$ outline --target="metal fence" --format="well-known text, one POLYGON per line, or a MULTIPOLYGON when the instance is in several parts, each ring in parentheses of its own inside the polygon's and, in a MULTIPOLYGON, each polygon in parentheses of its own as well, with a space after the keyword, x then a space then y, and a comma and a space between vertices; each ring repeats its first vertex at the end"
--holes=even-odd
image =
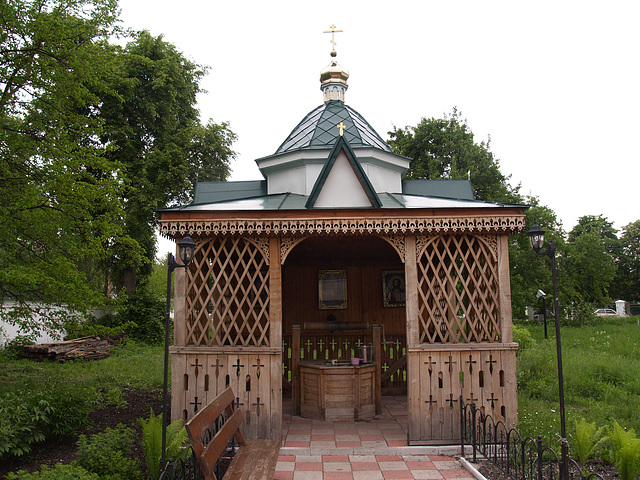
MULTIPOLYGON (((161 473, 158 480, 204 480, 204 476, 197 458, 190 444, 186 449, 184 457, 177 459, 169 459, 161 473)), ((216 477, 220 479, 224 476, 238 448, 235 435, 232 435, 228 442, 225 449, 213 466, 212 470, 216 477)), ((223 411, 221 415, 213 421, 200 437, 204 447, 213 441, 216 434, 223 426, 227 419, 227 414, 223 411)))
POLYGON ((559 455, 551 448, 543 444, 541 436, 534 440, 530 437, 523 437, 516 429, 507 427, 502 421, 495 422, 493 417, 485 414, 473 404, 465 404, 460 396, 461 413, 461 445, 463 453, 466 446, 472 446, 472 462, 477 462, 477 455, 479 454, 494 465, 504 474, 514 480, 603 480, 603 477, 595 473, 585 474, 579 463, 571 459, 566 455, 567 447, 566 442, 561 448, 565 450, 565 455, 559 455), (563 456, 566 460, 562 461, 563 456))

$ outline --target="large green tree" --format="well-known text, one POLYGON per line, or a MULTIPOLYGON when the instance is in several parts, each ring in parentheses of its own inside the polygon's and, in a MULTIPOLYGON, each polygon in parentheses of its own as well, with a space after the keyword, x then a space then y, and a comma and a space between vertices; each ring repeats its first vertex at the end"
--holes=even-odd
POLYGON ((146 262, 140 263, 126 245, 114 245, 110 268, 115 283, 131 294, 135 293, 136 285, 149 275, 155 254, 156 221, 153 210, 160 207, 189 201, 192 197, 196 181, 224 180, 229 176, 229 163, 234 154, 231 147, 235 137, 226 124, 200 123, 196 102, 205 69, 189 60, 171 44, 142 30, 135 34, 125 48, 118 52, 116 73, 111 78, 111 91, 102 97, 100 114, 105 123, 102 141, 112 147, 111 155, 122 165, 122 176, 125 183, 123 228, 144 250, 146 262))
POLYGON ((585 302, 602 306, 611 302, 609 294, 609 287, 615 275, 616 267, 614 252, 619 250, 619 242, 612 224, 604 216, 584 216, 579 219, 577 224, 570 232, 567 240, 565 262, 570 281, 572 302, 585 302))
MULTIPOLYGON (((553 290, 550 266, 547 257, 536 254, 530 245, 526 231, 515 234, 510 237, 510 272, 513 316, 517 318, 524 318, 526 306, 537 306, 539 310, 542 306, 536 295, 539 289, 548 295, 547 307, 553 304, 553 290)), ((530 206, 526 213, 526 221, 527 229, 537 222, 545 232, 545 243, 552 241, 559 253, 564 249, 565 241, 565 234, 561 224, 554 211, 548 207, 541 205, 537 197, 527 197, 524 202, 530 206)), ((559 286, 565 285, 565 273, 561 263, 559 263, 559 286)), ((560 294, 562 298, 566 297, 563 290, 560 294)))
POLYGON ((487 201, 508 202, 519 201, 518 188, 509 186, 509 178, 501 172, 499 162, 490 150, 490 141, 476 143, 473 132, 455 107, 452 113, 441 118, 423 118, 416 127, 395 128, 389 132, 390 138, 388 142, 394 151, 412 159, 406 177, 412 179, 470 179, 476 198, 487 201))
POLYGON ((629 224, 622 228, 617 259, 617 269, 615 278, 612 285, 611 292, 615 299, 622 299, 636 302, 640 301, 640 219, 629 224))
MULTIPOLYGON (((53 304, 64 304, 81 309, 100 302, 100 298, 81 264, 92 264, 103 259, 110 243, 128 243, 116 221, 122 209, 119 164, 106 155, 110 147, 99 141, 103 123, 98 114, 101 93, 107 88, 103 80, 110 75, 113 53, 106 45, 116 27, 117 0, 5 0, 0 3, 0 231, 0 293, 5 319, 7 299, 18 300, 15 322, 29 323, 31 314, 27 300, 53 304)), ((56 326, 52 315, 47 315, 51 328, 56 326)))

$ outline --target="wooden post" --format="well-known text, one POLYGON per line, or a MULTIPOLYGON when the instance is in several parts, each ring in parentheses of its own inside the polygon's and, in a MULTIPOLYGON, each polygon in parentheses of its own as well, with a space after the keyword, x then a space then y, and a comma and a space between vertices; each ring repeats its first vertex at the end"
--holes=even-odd
POLYGON ((511 303, 510 278, 509 261, 508 235, 497 235, 497 252, 499 291, 500 325, 501 333, 501 343, 509 343, 513 342, 512 314, 511 303))
POLYGON ((301 356, 301 325, 292 325, 292 356, 291 360, 292 382, 292 415, 300 415, 300 406, 299 375, 301 356))
POLYGON ((375 366, 374 385, 374 395, 375 411, 376 415, 380 415, 382 413, 381 402, 381 366, 382 350, 381 325, 373 325, 373 362, 375 366))
POLYGON ((412 440, 420 439, 421 424, 420 413, 420 374, 419 353, 412 351, 411 347, 417 345, 420 340, 418 309, 418 278, 416 237, 407 235, 405 239, 405 267, 406 289, 406 324, 407 346, 407 374, 408 418, 408 441, 410 446, 412 440))
POLYGON ((280 241, 278 237, 270 237, 269 242, 269 255, 270 259, 269 268, 270 277, 269 282, 269 322, 269 345, 280 349, 280 354, 274 356, 271 360, 271 369, 270 373, 271 379, 270 399, 272 407, 269 438, 280 441, 282 430, 281 424, 282 418, 282 360, 283 356, 282 347, 282 272, 280 260, 280 241))

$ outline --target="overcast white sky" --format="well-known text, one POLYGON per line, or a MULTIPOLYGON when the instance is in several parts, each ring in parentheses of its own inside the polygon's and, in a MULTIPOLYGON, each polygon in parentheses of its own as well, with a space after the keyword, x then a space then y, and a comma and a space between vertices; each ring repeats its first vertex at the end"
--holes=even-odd
POLYGON ((303 1, 120 0, 124 26, 162 35, 192 61, 211 67, 201 86, 209 92, 198 99, 202 120, 227 121, 238 136, 232 180, 261 179, 254 160, 272 153, 307 113, 322 103, 318 74, 330 61, 331 35, 322 33, 334 24, 345 32, 336 34, 338 61, 350 73, 347 103, 361 113, 384 139, 393 126, 414 126, 424 117, 440 117, 458 107, 479 142, 491 137, 490 148, 513 184, 522 184, 522 193, 537 195, 543 204, 553 209, 569 231, 582 215, 605 215, 618 229, 640 218, 640 150, 640 1, 479 1, 374 1, 307 2, 303 1))

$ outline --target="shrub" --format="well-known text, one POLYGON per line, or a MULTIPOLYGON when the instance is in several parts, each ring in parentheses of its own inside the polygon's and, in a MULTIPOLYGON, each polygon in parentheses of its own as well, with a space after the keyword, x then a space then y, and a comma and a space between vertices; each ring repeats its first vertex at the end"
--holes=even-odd
POLYGON ((90 436, 81 435, 77 443, 78 449, 78 457, 77 464, 89 471, 98 475, 102 479, 123 480, 132 479, 139 479, 141 475, 140 466, 136 460, 128 457, 129 453, 134 445, 134 433, 132 429, 120 424, 116 429, 108 428, 104 431, 90 436))
POLYGON ((100 480, 99 476, 93 473, 91 473, 79 466, 62 464, 58 463, 52 468, 46 465, 42 466, 40 471, 29 473, 23 470, 16 472, 9 473, 6 478, 9 480, 100 480))
MULTIPOLYGON (((143 447, 147 469, 148 476, 153 479, 158 478, 160 474, 162 451, 162 414, 155 416, 153 411, 151 411, 149 420, 145 420, 141 418, 137 420, 143 432, 143 447)), ((176 420, 167 426, 166 441, 166 458, 184 458, 186 451, 183 447, 187 441, 188 436, 181 420, 176 420)))
POLYGON ((8 393, 0 398, 0 458, 5 455, 20 456, 31 451, 32 444, 45 440, 47 428, 53 408, 46 400, 32 396, 30 392, 21 391, 14 393, 8 393))
POLYGON ((513 341, 519 344, 518 354, 536 345, 536 341, 533 337, 530 332, 526 327, 521 327, 513 324, 513 341))
POLYGON ((596 323, 597 318, 594 313, 595 309, 595 305, 584 301, 574 302, 571 308, 571 313, 568 318, 563 321, 564 325, 580 327, 578 326, 592 325, 596 323))

